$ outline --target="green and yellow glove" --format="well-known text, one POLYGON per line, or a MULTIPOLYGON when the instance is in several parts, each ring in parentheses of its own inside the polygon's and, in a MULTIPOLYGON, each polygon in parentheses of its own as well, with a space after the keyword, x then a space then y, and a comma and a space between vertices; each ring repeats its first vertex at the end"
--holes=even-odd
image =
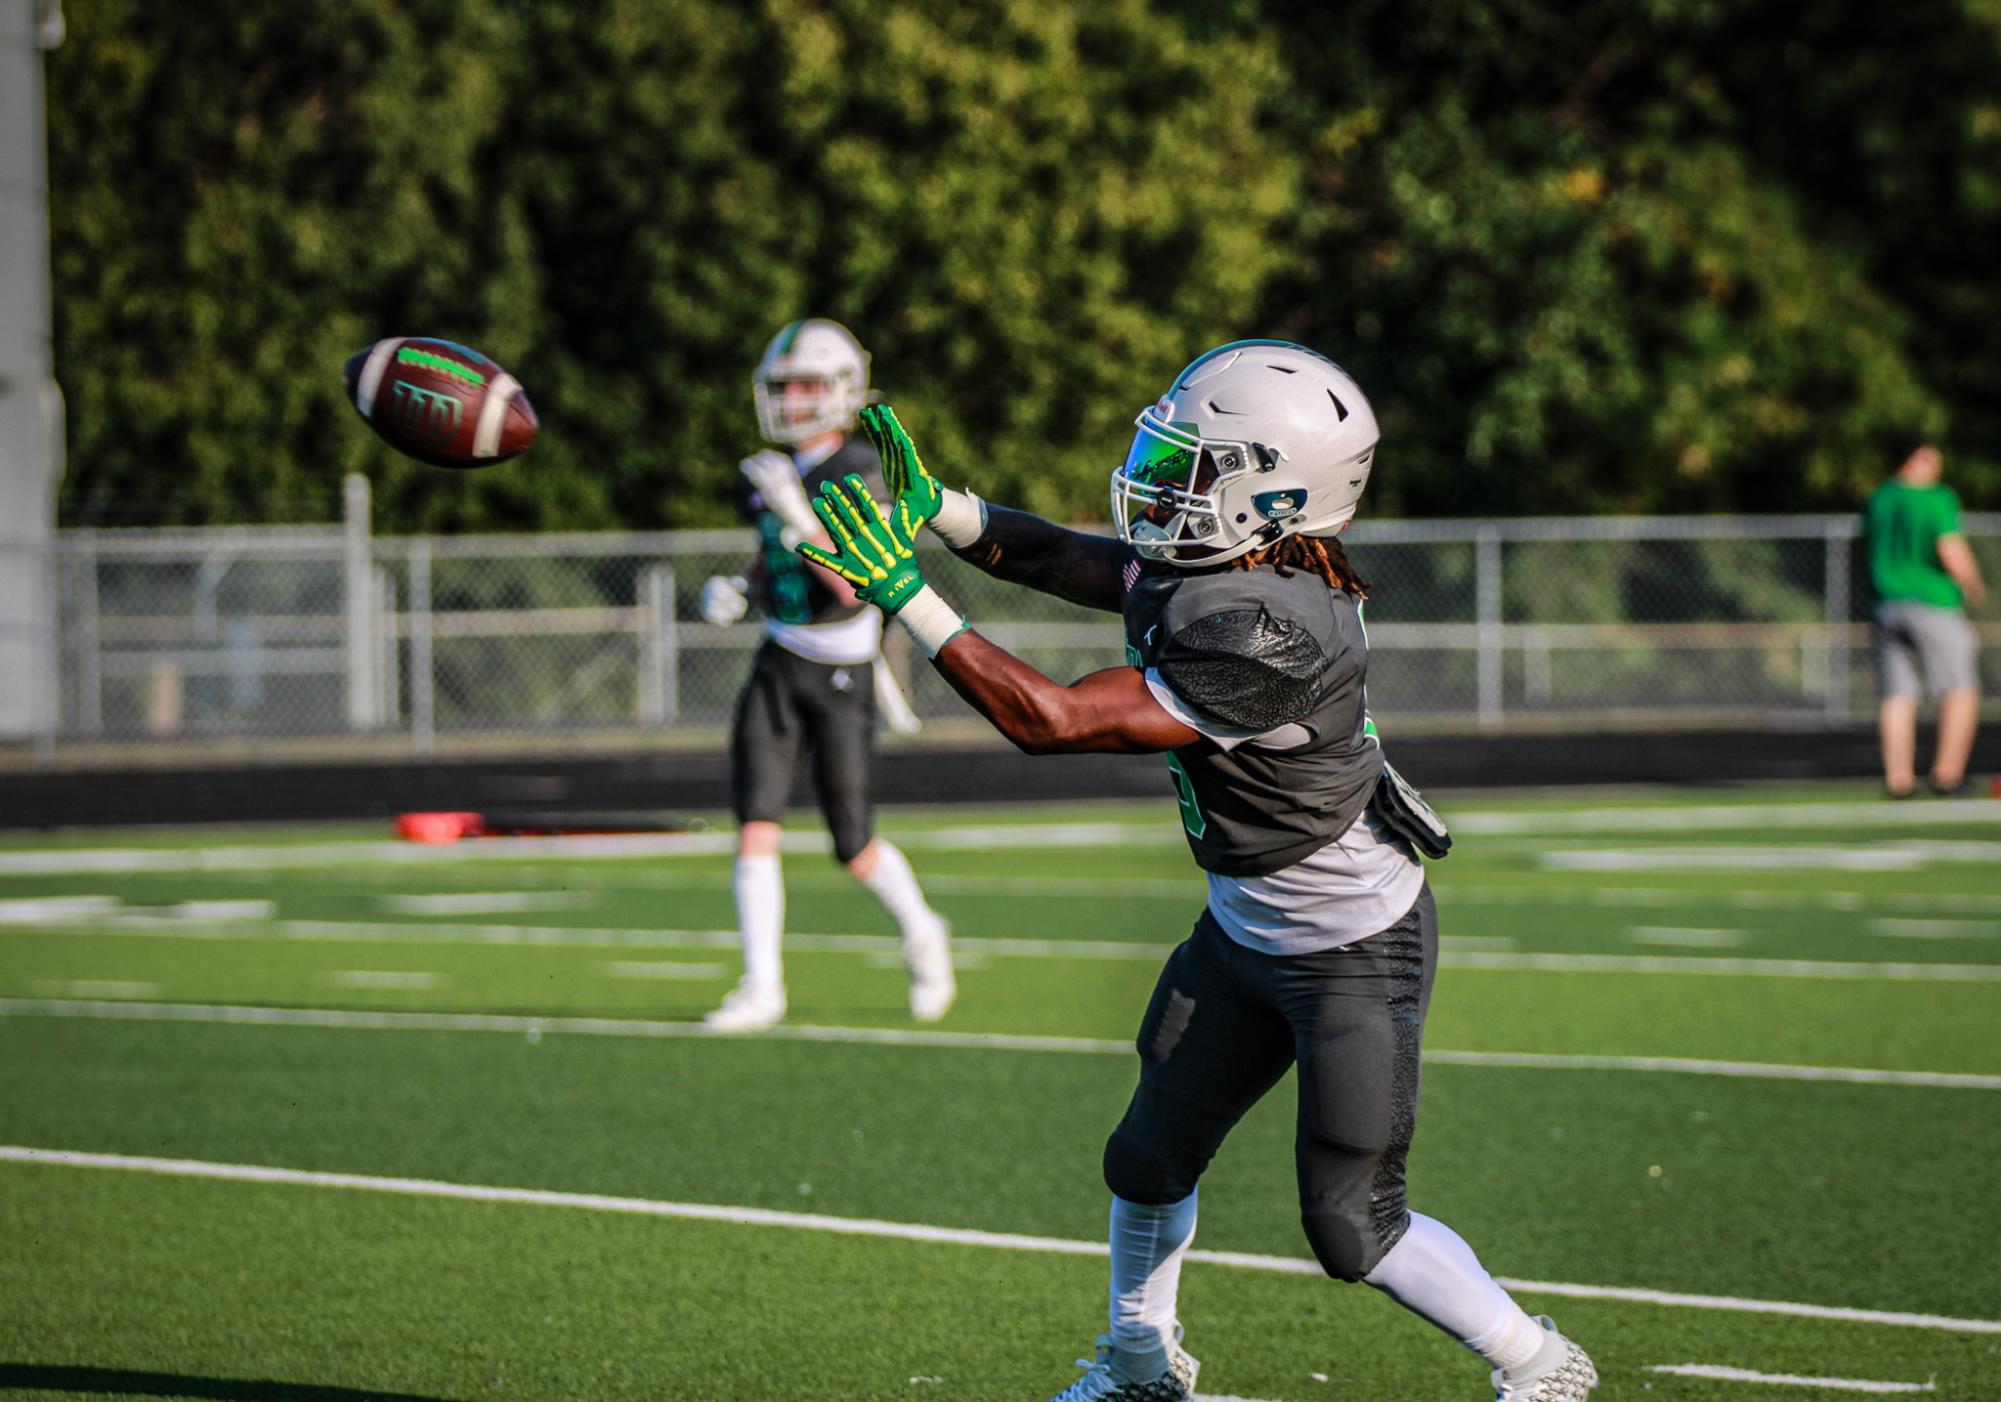
POLYGON ((894 514, 884 513, 860 477, 850 473, 841 485, 824 483, 810 505, 837 549, 830 551, 808 542, 795 547, 800 556, 841 576, 855 586, 857 597, 893 616, 924 587, 924 581, 911 544, 921 526, 902 497, 897 500, 894 514))
POLYGON ((885 481, 899 509, 905 516, 913 533, 937 515, 943 500, 943 489, 925 467, 914 445, 889 405, 863 407, 859 421, 876 450, 882 466, 885 481))

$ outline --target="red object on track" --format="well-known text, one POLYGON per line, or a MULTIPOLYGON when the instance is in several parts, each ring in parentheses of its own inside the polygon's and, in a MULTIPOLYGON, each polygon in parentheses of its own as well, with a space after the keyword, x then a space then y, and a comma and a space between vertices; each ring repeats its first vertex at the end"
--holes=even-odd
POLYGON ((398 836, 412 842, 443 844, 481 835, 485 830, 482 815, 470 812, 414 812, 399 815, 395 827, 398 836))

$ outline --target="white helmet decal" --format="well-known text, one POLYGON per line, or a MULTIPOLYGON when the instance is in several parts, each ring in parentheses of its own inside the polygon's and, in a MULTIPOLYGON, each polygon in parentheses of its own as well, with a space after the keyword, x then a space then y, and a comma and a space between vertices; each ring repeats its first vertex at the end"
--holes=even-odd
POLYGON ((789 323, 771 340, 754 374, 753 393, 761 432, 768 441, 795 445, 824 433, 849 429, 867 400, 870 356, 843 325, 822 317, 789 323), (791 383, 819 388, 785 390, 791 383))
POLYGON ((1256 339, 1228 344, 1200 356, 1177 376, 1174 387, 1135 419, 1137 431, 1125 462, 1111 477, 1112 512, 1119 534, 1144 556, 1190 567, 1224 562, 1292 534, 1330 533, 1352 517, 1369 475, 1379 434, 1374 414, 1359 386, 1330 359, 1294 343, 1256 339))

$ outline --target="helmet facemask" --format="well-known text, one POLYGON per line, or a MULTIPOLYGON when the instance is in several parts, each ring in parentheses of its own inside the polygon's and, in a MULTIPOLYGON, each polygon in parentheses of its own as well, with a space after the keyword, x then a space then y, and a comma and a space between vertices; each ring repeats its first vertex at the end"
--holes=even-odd
POLYGON ((761 433, 770 442, 797 444, 831 431, 843 431, 852 426, 861 406, 862 389, 817 374, 792 377, 760 377, 754 384, 753 395, 761 433))
POLYGON ((1190 423, 1165 421, 1151 407, 1135 419, 1137 431, 1125 462, 1111 478, 1112 517, 1121 539, 1133 545, 1142 556, 1184 565, 1221 563, 1276 537, 1268 518, 1235 520, 1225 514, 1222 499, 1239 479, 1274 460, 1270 450, 1252 442, 1204 438, 1190 423))

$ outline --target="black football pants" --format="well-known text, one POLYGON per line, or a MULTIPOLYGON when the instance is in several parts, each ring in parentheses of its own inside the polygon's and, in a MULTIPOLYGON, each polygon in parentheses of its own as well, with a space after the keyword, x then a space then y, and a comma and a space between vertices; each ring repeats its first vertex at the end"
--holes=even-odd
POLYGON ((738 822, 783 820, 802 749, 811 750, 815 787, 840 862, 850 861, 866 847, 872 836, 871 788, 875 711, 872 663, 837 666, 811 662, 768 640, 759 651, 738 704, 732 736, 732 799, 738 822))
POLYGON ((1232 1127, 1293 1065, 1299 1067, 1296 1161, 1301 1217, 1307 1238, 1328 1275, 1355 1281, 1372 1270, 1408 1227, 1404 1169, 1417 1115, 1421 1034, 1436 965, 1437 927, 1434 901, 1427 885, 1409 912, 1385 930, 1342 948, 1307 955, 1271 956, 1232 942, 1207 910, 1164 967, 1136 1039, 1142 1061, 1138 1088, 1104 1152, 1105 1181, 1114 1193, 1131 1202, 1160 1205, 1186 1198, 1232 1127))

